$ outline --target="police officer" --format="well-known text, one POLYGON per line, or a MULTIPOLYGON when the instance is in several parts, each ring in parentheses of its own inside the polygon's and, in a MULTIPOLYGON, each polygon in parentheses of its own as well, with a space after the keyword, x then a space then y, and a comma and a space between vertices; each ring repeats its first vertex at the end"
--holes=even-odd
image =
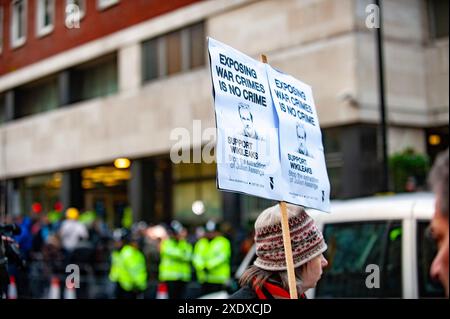
POLYGON ((231 268, 230 264, 231 254, 231 245, 229 240, 218 231, 217 224, 212 221, 208 221, 206 225, 206 236, 198 240, 194 247, 193 260, 193 265, 196 271, 197 279, 202 286, 202 294, 207 294, 224 289, 230 278, 231 268))
POLYGON ((159 281, 167 283, 169 292, 169 298, 176 299, 186 298, 186 289, 187 283, 191 281, 191 270, 192 246, 187 240, 188 233, 185 227, 177 221, 173 221, 169 230, 170 237, 162 241, 160 248, 159 281))
POLYGON ((111 281, 116 283, 116 298, 121 299, 136 299, 147 289, 147 273, 145 256, 139 251, 136 238, 130 238, 130 235, 128 231, 122 229, 114 231, 115 249, 112 254, 111 267, 109 277, 111 281))

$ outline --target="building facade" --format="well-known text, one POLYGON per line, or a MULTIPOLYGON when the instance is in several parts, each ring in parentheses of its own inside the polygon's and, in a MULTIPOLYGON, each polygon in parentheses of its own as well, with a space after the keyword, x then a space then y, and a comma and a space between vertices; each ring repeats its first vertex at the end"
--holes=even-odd
MULTIPOLYGON (((312 85, 322 131, 333 198, 346 198, 373 194, 380 190, 380 160, 379 113, 375 30, 367 26, 371 0, 216 0, 138 1, 112 0, 0 0, 0 173, 3 207, 13 214, 27 213, 32 202, 39 201, 48 211, 56 201, 83 209, 94 209, 113 225, 118 225, 126 207, 131 207, 136 221, 160 222, 176 218, 190 224, 200 224, 211 218, 241 227, 254 218, 267 203, 262 199, 216 191, 214 163, 174 163, 169 154, 175 144, 193 152, 191 160, 214 139, 207 129, 215 127, 213 101, 205 39, 210 36, 256 58, 262 53, 267 54, 270 64, 312 85), (205 203, 205 213, 199 216, 192 213, 192 204, 197 201, 205 203), (112 164, 118 157, 131 159, 131 167, 116 167, 112 164), (190 139, 177 140, 176 128, 189 132, 190 139)), ((431 157, 448 146, 449 99, 448 86, 448 2, 433 0, 383 0, 384 51, 388 129, 388 150, 391 154, 409 147, 431 157)))

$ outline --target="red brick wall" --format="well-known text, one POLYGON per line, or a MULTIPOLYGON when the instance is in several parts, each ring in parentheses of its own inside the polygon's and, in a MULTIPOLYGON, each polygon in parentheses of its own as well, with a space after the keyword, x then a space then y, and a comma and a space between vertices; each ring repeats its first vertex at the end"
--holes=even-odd
POLYGON ((37 0, 28 0, 27 17, 27 37, 25 45, 13 50, 10 45, 10 34, 11 0, 0 0, 0 5, 3 9, 3 49, 0 55, 0 76, 58 53, 112 33, 138 23, 187 5, 197 2, 202 0, 121 0, 118 4, 103 10, 97 10, 97 0, 86 0, 86 14, 80 23, 80 29, 68 29, 65 25, 65 0, 55 0, 55 27, 51 33, 41 38, 36 37, 36 14, 37 0))

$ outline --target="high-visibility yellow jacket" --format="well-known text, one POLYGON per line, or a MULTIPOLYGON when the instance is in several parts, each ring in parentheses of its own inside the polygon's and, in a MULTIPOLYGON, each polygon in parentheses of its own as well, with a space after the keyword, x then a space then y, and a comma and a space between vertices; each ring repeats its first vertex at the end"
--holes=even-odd
POLYGON ((129 291, 135 290, 144 291, 147 287, 147 274, 145 256, 136 248, 130 245, 126 245, 119 251, 114 251, 112 254, 112 261, 109 276, 111 281, 119 283, 122 289, 129 291))
POLYGON ((160 248, 159 281, 174 281, 179 280, 187 282, 191 281, 191 269, 192 245, 185 240, 178 240, 171 238, 162 241, 160 248))
POLYGON ((56 210, 53 210, 49 212, 47 216, 50 223, 55 223, 61 220, 63 214, 60 212, 56 210))
POLYGON ((201 238, 196 244, 194 248, 193 260, 193 264, 196 271, 198 281, 201 283, 207 283, 224 284, 229 280, 231 271, 230 267, 231 251, 231 245, 229 240, 223 236, 217 236, 210 241, 205 238, 201 238))
POLYGON ((80 215, 78 220, 82 223, 88 225, 92 225, 93 223, 97 217, 96 212, 91 210, 87 210, 89 211, 86 211, 81 214, 80 215))

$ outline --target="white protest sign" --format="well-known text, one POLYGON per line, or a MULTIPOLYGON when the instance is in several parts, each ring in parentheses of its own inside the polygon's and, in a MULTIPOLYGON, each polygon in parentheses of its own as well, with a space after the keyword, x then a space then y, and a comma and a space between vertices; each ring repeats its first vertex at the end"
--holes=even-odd
POLYGON ((279 72, 268 65, 255 60, 216 40, 208 37, 208 47, 210 60, 217 129, 217 140, 216 149, 218 189, 240 192, 269 199, 287 202, 324 211, 329 211, 330 186, 326 169, 321 133, 311 87, 289 75, 279 72))
POLYGON ((288 202, 329 212, 329 204, 330 186, 325 163, 324 151, 322 143, 322 137, 317 114, 313 98, 311 87, 289 75, 280 72, 266 64, 267 75, 275 109, 278 116, 279 126, 280 159, 282 171, 282 178, 286 184, 286 189, 283 193, 283 199, 288 202))
POLYGON ((282 187, 279 154, 277 120, 270 93, 264 64, 249 57, 232 48, 213 39, 208 38, 208 46, 214 94, 217 129, 217 138, 216 151, 218 188, 223 190, 236 191, 275 200, 281 200, 282 187))

